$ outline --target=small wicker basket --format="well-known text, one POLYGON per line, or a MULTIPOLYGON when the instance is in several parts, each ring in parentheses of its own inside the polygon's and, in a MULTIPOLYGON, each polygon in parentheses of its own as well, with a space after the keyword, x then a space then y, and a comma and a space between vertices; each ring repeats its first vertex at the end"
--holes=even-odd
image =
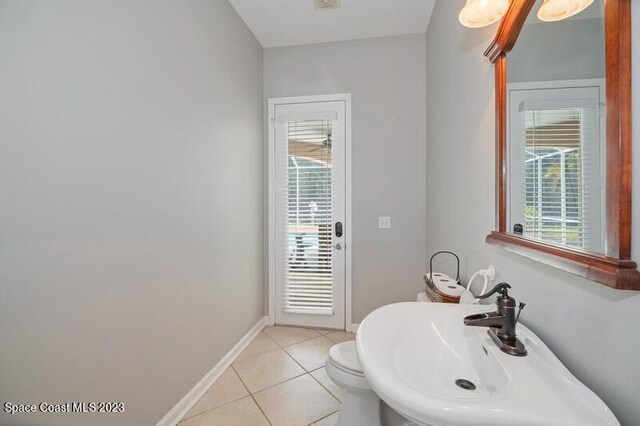
POLYGON ((432 255, 429 262, 429 273, 423 276, 426 286, 426 294, 432 302, 441 303, 452 303, 456 304, 460 302, 460 297, 450 296, 439 291, 433 281, 434 272, 433 271, 433 259, 440 254, 449 254, 455 257, 457 263, 456 282, 460 285, 460 262, 459 258, 455 253, 448 251, 439 251, 432 255))

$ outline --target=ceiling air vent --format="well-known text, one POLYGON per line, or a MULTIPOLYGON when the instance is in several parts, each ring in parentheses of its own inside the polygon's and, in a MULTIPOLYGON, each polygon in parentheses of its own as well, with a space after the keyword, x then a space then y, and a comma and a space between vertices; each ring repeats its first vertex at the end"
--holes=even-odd
POLYGON ((340 6, 340 0, 314 0, 314 3, 317 10, 322 10, 339 8, 340 6))

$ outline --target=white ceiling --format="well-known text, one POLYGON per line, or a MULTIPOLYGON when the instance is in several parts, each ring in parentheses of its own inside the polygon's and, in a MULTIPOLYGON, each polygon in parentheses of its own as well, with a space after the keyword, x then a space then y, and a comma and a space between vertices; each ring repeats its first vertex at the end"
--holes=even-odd
POLYGON ((328 42, 425 32, 436 0, 340 0, 341 7, 337 9, 316 10, 313 0, 229 0, 233 6, 257 38, 263 47, 273 47, 328 42))

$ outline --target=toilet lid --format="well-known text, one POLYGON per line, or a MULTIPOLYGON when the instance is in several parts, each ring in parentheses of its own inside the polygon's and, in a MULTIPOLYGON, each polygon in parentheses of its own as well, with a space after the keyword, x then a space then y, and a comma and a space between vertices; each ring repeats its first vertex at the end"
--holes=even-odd
POLYGON ((343 369, 351 371, 359 375, 363 374, 362 368, 357 356, 356 350, 355 341, 349 341, 341 343, 335 345, 330 348, 329 355, 331 362, 335 365, 343 369))

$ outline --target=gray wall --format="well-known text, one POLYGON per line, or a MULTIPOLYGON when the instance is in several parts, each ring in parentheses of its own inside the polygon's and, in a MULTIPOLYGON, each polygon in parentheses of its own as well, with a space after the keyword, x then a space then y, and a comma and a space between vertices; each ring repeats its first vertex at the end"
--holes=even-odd
POLYGON ((414 300, 421 287, 421 276, 424 272, 425 231, 425 34, 302 46, 264 49, 264 98, 277 97, 340 93, 352 93, 352 118, 353 246, 353 322, 358 323, 374 308, 397 301, 414 300), (392 229, 377 229, 380 215, 392 217, 392 229))
POLYGON ((510 56, 508 75, 508 82, 548 81, 555 80, 598 78, 604 78, 605 73, 604 20, 600 18, 570 20, 548 23, 533 23, 525 25, 510 56))
POLYGON ((58 424, 151 425, 160 419, 263 315, 262 92, 262 48, 226 0, 76 0, 40 1, 2 0, 0 8, 0 260, 0 400, 21 403, 84 401, 123 401, 126 405, 125 415, 0 417, 0 424, 58 424))
MULTIPOLYGON (((484 238, 494 227, 494 69, 483 57, 482 53, 493 37, 495 26, 478 30, 467 29, 457 24, 458 2, 438 1, 427 34, 427 192, 430 200, 436 200, 440 208, 428 210, 427 248, 431 252, 445 245, 460 253, 464 262, 466 279, 475 270, 492 262, 497 268, 498 278, 512 283, 515 297, 527 303, 522 321, 535 330, 575 375, 603 398, 624 425, 640 424, 640 407, 637 396, 640 379, 638 356, 640 349, 640 334, 637 327, 640 316, 640 293, 616 291, 484 244, 484 238)), ((634 104, 636 112, 640 110, 640 0, 633 0, 634 14, 634 104)), ((639 199, 640 195, 640 148, 634 150, 635 177, 634 258, 640 257, 639 199)), ((640 118, 635 123, 635 140, 640 141, 640 118)))

